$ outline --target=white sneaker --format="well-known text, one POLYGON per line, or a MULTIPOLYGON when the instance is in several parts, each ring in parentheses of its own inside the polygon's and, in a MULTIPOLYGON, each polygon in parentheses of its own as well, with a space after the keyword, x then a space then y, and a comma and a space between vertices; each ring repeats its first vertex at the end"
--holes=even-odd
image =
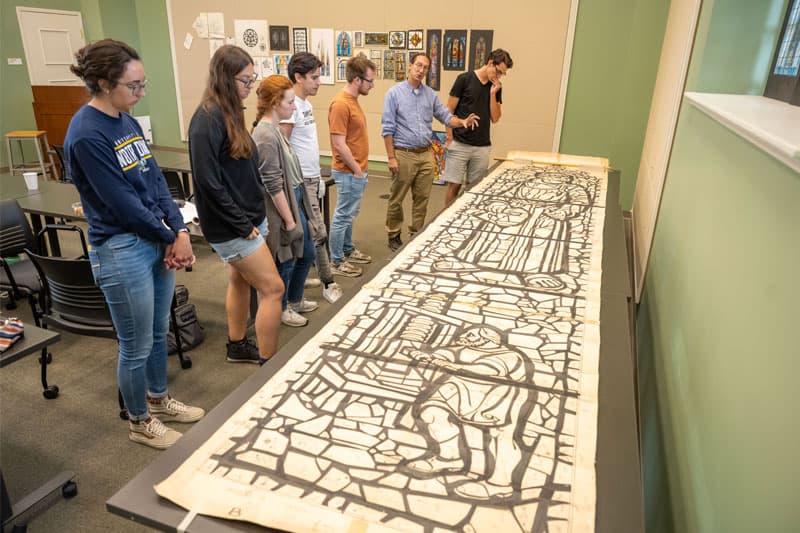
POLYGON ((293 310, 298 313, 308 313, 313 311, 318 308, 318 302, 310 300, 304 299, 297 303, 289 303, 289 307, 293 310))
POLYGON ((341 287, 337 283, 333 282, 325 287, 322 291, 322 295, 325 300, 332 304, 336 302, 343 294, 341 287))
POLYGON ((150 413, 157 416, 161 421, 170 422, 177 422, 188 423, 195 422, 203 417, 206 412, 201 408, 187 405, 169 396, 156 403, 152 399, 148 399, 148 405, 150 413))
POLYGON ((159 449, 164 449, 168 448, 176 442, 182 435, 181 433, 165 426, 162 422, 153 416, 151 416, 148 421, 138 421, 140 422, 129 421, 129 440, 159 449))
POLYGON ((293 327, 302 327, 307 325, 308 319, 302 316, 292 309, 288 308, 282 312, 281 318, 282 324, 293 327))
POLYGON ((321 286, 322 284, 321 280, 317 278, 307 278, 304 284, 304 288, 316 288, 321 286))

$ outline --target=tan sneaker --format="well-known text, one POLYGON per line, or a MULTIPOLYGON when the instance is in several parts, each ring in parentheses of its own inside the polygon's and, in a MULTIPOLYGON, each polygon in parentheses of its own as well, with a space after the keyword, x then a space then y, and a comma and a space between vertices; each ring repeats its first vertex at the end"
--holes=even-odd
POLYGON ((203 417, 206 412, 201 408, 187 405, 169 396, 159 401, 154 399, 148 398, 148 404, 150 413, 157 416, 161 421, 168 422, 175 422, 188 423, 195 422, 203 417))
POLYGON ((151 415, 149 419, 137 422, 129 421, 129 439, 134 442, 140 443, 158 449, 164 449, 168 448, 176 442, 182 435, 181 433, 165 426, 162 422, 151 415))
POLYGON ((337 264, 333 263, 331 265, 331 270, 332 274, 337 275, 349 277, 357 277, 362 275, 362 268, 352 265, 349 261, 343 261, 337 264))
POLYGON ((317 288, 321 286, 322 284, 321 280, 318 278, 307 278, 304 283, 304 288, 317 288))
POLYGON ((362 252, 355 248, 350 254, 345 257, 346 260, 352 263, 360 263, 364 264, 372 262, 372 257, 362 252))

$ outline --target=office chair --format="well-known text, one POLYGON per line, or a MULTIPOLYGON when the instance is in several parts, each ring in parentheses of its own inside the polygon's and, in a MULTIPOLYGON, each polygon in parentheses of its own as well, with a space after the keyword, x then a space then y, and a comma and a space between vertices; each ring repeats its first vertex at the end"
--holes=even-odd
POLYGON ((60 181, 68 183, 73 183, 67 166, 65 161, 65 157, 64 150, 62 145, 51 145, 53 151, 56 155, 61 169, 61 176, 60 181))
MULTIPOLYGON (((48 232, 55 231, 73 231, 79 233, 84 255, 77 258, 49 257, 26 250, 44 283, 44 289, 41 304, 42 327, 52 326, 58 329, 80 335, 117 339, 109 309, 102 291, 95 283, 89 259, 85 237, 81 228, 71 225, 48 224, 39 232, 38 237, 40 245, 48 232)), ((46 374, 51 358, 43 357, 41 361, 41 381, 44 389, 43 394, 46 399, 54 399, 59 395, 59 388, 55 385, 48 385, 46 374)), ((179 344, 178 355, 183 369, 191 368, 191 360, 186 357, 179 344)), ((127 419, 127 414, 121 394, 118 390, 118 400, 120 408, 120 418, 127 419)), ((176 329, 174 312, 171 312, 171 318, 176 329)))
POLYGON ((9 300, 6 305, 6 309, 15 309, 17 300, 24 297, 28 299, 32 311, 35 324, 40 325, 39 319, 40 313, 37 302, 44 289, 43 285, 34 265, 29 261, 17 257, 27 249, 39 252, 38 241, 34 238, 32 230, 21 208, 15 199, 0 201, 0 263, 3 267, 0 271, 0 289, 6 292, 9 300))
POLYGON ((174 171, 162 171, 165 178, 171 195, 173 199, 183 201, 189 200, 187 199, 181 178, 178 172, 174 171))

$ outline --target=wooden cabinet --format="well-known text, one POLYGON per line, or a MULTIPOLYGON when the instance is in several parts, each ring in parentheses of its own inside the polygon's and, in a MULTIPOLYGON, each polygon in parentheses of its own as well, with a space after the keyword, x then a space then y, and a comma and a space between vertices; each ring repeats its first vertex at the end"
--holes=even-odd
POLYGON ((70 120, 77 110, 91 98, 85 86, 32 86, 33 92, 33 107, 36 123, 36 129, 47 131, 48 141, 55 145, 63 145, 64 140, 70 120))

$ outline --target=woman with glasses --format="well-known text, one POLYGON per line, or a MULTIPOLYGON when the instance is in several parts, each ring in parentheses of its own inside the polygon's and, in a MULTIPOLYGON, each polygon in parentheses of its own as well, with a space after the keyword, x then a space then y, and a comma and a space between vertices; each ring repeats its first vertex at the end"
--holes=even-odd
POLYGON ((280 121, 291 117, 296 108, 292 83, 286 76, 273 75, 263 79, 257 91, 258 97, 258 110, 252 135, 259 152, 261 178, 267 193, 267 212, 273 231, 268 240, 268 245, 275 257, 282 280, 286 288, 283 298, 281 319, 283 324, 294 327, 304 327, 309 321, 301 314, 313 311, 318 307, 317 302, 304 299, 304 285, 309 271, 315 259, 314 239, 318 229, 309 225, 308 213, 312 213, 311 199, 304 185, 300 161, 279 126, 280 121))
POLYGON ((276 352, 281 318, 281 302, 284 286, 265 242, 268 232, 264 192, 258 168, 259 158, 257 149, 245 126, 243 101, 247 98, 256 80, 253 61, 247 52, 235 46, 225 44, 215 52, 210 63, 207 85, 200 104, 192 117, 188 131, 190 156, 197 209, 204 236, 228 267, 228 284, 226 296, 226 308, 228 327, 227 360, 233 362, 263 363, 276 352), (259 302, 255 323, 257 346, 245 336, 249 311, 251 286, 258 292, 259 302))
POLYGON ((203 409, 186 405, 170 397, 167 390, 167 338, 169 311, 175 285, 175 270, 195 263, 189 236, 177 206, 172 200, 164 177, 149 150, 138 122, 127 113, 145 95, 146 77, 139 54, 124 42, 106 39, 88 45, 77 52, 71 71, 83 80, 92 97, 71 119, 64 145, 67 166, 80 195, 83 209, 89 225, 90 261, 95 281, 105 295, 119 342, 118 383, 129 416, 129 440, 161 449, 171 446, 182 435, 161 422, 195 422, 204 416, 203 409))

